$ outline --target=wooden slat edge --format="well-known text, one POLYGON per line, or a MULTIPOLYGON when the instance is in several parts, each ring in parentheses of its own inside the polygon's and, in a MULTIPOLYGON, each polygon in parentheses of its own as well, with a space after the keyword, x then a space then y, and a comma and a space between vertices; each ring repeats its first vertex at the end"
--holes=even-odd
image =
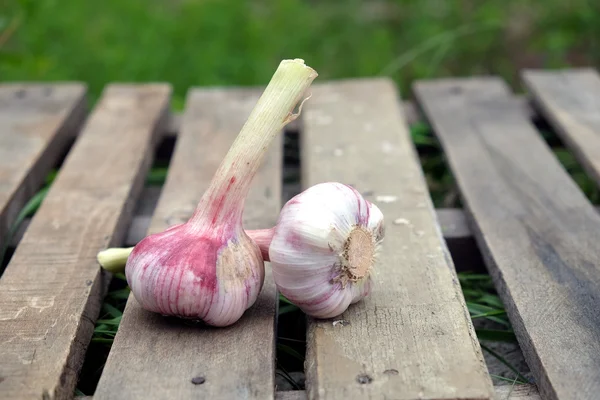
POLYGON ((0 397, 13 399, 46 398, 71 398, 100 307, 107 282, 96 261, 98 251, 121 241, 131 217, 135 201, 141 190, 152 156, 155 143, 169 105, 170 86, 158 85, 111 85, 106 88, 96 108, 92 113, 44 201, 12 258, 0 283, 0 397))

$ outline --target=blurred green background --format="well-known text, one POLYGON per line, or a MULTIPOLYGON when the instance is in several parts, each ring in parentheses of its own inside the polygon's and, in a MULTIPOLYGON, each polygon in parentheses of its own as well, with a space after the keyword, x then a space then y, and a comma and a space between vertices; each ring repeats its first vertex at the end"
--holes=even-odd
POLYGON ((82 80, 89 84, 93 100, 97 97, 106 83, 113 81, 165 81, 174 84, 176 107, 181 107, 188 87, 195 85, 241 85, 266 84, 281 58, 300 57, 319 71, 321 80, 340 78, 385 75, 395 79, 406 98, 410 82, 416 78, 481 74, 500 74, 518 90, 518 69, 525 67, 557 67, 599 64, 600 60, 600 2, 596 0, 411 0, 407 1, 375 0, 371 1, 261 0, 106 0, 100 1, 68 0, 0 0, 0 79, 5 80, 82 80))
MULTIPOLYGON (((596 0, 343 0, 338 1, 294 0, 105 0, 101 1, 69 0, 0 0, 0 80, 42 81, 79 80, 88 83, 92 102, 96 100, 108 82, 170 82, 174 89, 173 108, 182 110, 187 90, 193 86, 212 86, 265 85, 282 58, 303 58, 320 73, 319 80, 373 76, 389 76, 397 83, 403 98, 410 98, 410 83, 420 78, 493 74, 502 76, 516 92, 520 92, 519 71, 523 68, 555 68, 600 65, 600 1, 596 0)), ((411 126, 413 139, 418 149, 434 203, 438 207, 460 207, 458 192, 433 133, 425 123, 411 126)), ((548 128, 541 132, 552 146, 558 158, 593 203, 600 203, 600 193, 571 154, 548 128)))

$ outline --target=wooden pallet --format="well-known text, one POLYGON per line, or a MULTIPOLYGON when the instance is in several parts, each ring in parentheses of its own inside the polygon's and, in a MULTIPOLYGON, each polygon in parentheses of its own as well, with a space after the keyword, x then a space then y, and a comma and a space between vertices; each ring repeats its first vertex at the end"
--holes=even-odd
MULTIPOLYGON (((415 111, 403 106, 393 83, 386 79, 365 79, 314 83, 312 99, 306 103, 297 128, 302 135, 302 186, 333 180, 354 185, 381 208, 387 220, 386 239, 373 294, 338 317, 344 324, 307 319, 306 391, 276 392, 274 382, 277 293, 269 273, 259 300, 236 325, 223 329, 205 329, 172 322, 146 312, 130 297, 94 399, 174 398, 247 399, 360 399, 367 398, 422 399, 491 399, 496 398, 593 399, 600 391, 600 275, 597 239, 600 235, 600 216, 557 161, 533 125, 528 100, 517 99, 500 79, 490 77, 416 81, 414 91, 418 104, 436 132, 461 191, 466 214, 434 210, 406 121, 415 111), (472 234, 497 287, 537 385, 493 387, 460 288, 447 244, 472 234), (190 383, 198 375, 206 380, 201 386, 190 383)), ((85 85, 77 84, 0 84, 0 240, 4 241, 20 210, 64 152, 71 138, 77 137, 40 209, 21 234, 15 252, 0 281, 0 399, 71 398, 109 280, 95 261, 98 250, 139 240, 140 235, 159 231, 188 218, 261 92, 260 88, 192 88, 181 119, 173 130, 168 111, 171 89, 163 84, 109 85, 88 117, 85 105, 85 85), (177 138, 167 180, 151 218, 133 215, 159 138, 176 130, 177 138)), ((594 70, 525 71, 523 77, 535 105, 594 178, 600 181, 600 78, 594 70)), ((254 182, 245 210, 244 224, 248 229, 272 226, 282 205, 282 138, 277 139, 254 182)))

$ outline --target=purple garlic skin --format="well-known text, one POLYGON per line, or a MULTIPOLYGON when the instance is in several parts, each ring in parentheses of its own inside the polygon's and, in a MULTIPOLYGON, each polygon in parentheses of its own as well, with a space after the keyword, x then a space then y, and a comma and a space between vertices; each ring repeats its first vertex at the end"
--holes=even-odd
POLYGON ((370 293, 372 283, 371 274, 385 234, 383 215, 378 207, 364 199, 356 189, 340 183, 330 182, 314 185, 288 201, 281 211, 269 250, 269 255, 274 279, 279 291, 306 314, 316 318, 332 318, 341 314, 352 304, 358 302, 370 293))
POLYGON ((148 236, 135 246, 127 261, 125 272, 134 297, 144 309, 156 313, 188 319, 201 320, 210 325, 220 327, 231 325, 237 321, 247 309, 255 303, 264 281, 264 263, 258 246, 240 229, 219 229, 196 232, 187 223, 174 226, 163 232, 148 236))

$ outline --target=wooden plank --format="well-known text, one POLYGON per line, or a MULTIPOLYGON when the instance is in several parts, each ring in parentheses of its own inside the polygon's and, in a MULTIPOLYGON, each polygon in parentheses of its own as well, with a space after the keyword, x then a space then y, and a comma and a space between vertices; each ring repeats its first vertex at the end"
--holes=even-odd
POLYGON ((110 245, 117 245, 122 239, 131 216, 135 200, 140 191, 150 164, 155 139, 168 105, 170 88, 164 85, 118 85, 107 88, 66 160, 60 172, 12 258, 0 282, 0 398, 15 399, 46 398, 71 398, 100 307, 106 281, 96 261, 96 252, 110 245))
MULTIPOLYGON (((171 398, 180 399, 203 398, 226 399, 249 398, 263 399, 274 398, 276 290, 267 264, 265 285, 255 305, 233 326, 218 329, 195 327, 142 310, 134 297, 130 296, 118 332, 94 399, 158 399, 171 398), (201 375, 206 381, 201 385, 193 385, 191 379, 201 375)), ((256 90, 193 90, 189 96, 180 134, 165 185, 148 232, 158 232, 188 219, 209 183, 220 162, 238 134, 260 95, 256 90)), ((273 144, 254 181, 244 212, 244 227, 250 229, 274 226, 280 209, 282 141, 280 136, 273 144)))
POLYGON ((450 398, 493 399, 493 388, 464 301, 452 262, 442 238, 420 165, 392 82, 386 79, 357 80, 314 85, 312 99, 304 105, 303 182, 307 186, 326 181, 336 181, 353 185, 379 206, 386 218, 386 234, 380 262, 374 275, 374 290, 369 297, 353 306, 339 317, 350 324, 333 324, 331 320, 309 320, 306 369, 308 398, 346 399, 383 398, 412 398, 431 399, 450 398), (400 218, 404 223, 393 223, 400 218))
POLYGON ((572 69, 574 70, 551 71, 525 70, 522 75, 525 85, 531 93, 536 104, 566 145, 571 150, 590 176, 600 185, 600 77, 594 69, 572 69))
POLYGON ((58 160, 69 139, 79 128, 83 122, 86 113, 85 100, 86 89, 85 85, 78 83, 50 84, 12 84, 0 84, 0 249, 2 249, 6 236, 22 207, 42 184, 48 172, 58 160))
POLYGON ((600 315, 597 311, 597 295, 600 291, 600 256, 597 251, 597 239, 600 235, 600 217, 555 158, 546 144, 511 97, 508 87, 501 80, 492 78, 419 82, 415 86, 415 91, 442 144, 463 196, 476 238, 503 301, 528 364, 534 375, 542 397, 550 399, 595 398, 600 391, 600 315))

